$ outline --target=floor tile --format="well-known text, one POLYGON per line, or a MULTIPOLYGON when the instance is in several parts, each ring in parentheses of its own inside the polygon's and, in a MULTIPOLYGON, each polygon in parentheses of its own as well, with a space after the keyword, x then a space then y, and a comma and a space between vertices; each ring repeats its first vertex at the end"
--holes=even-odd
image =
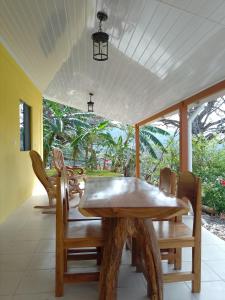
POLYGON ((38 270, 47 269, 51 269, 55 268, 55 257, 54 253, 42 253, 40 254, 34 254, 31 258, 29 262, 29 264, 27 268, 29 270, 38 270))
POLYGON ((33 253, 37 246, 38 242, 39 241, 20 241, 13 240, 9 241, 3 241, 0 245, 0 254, 7 254, 11 253, 22 254, 29 253, 27 254, 33 253))
POLYGON ((4 255, 0 255, 0 272, 5 271, 25 271, 31 259, 32 255, 28 254, 2 254, 4 255))
POLYGON ((131 251, 127 250, 124 249, 122 256, 121 264, 130 265, 131 263, 131 251))
POLYGON ((11 296, 13 297, 9 300, 51 300, 60 299, 64 300, 66 298, 62 297, 64 298, 58 298, 54 297, 53 292, 52 294, 50 293, 51 294, 45 293, 40 293, 36 294, 23 294, 11 296))
POLYGON ((217 243, 217 245, 220 249, 221 250, 224 252, 225 252, 225 242, 221 240, 223 242, 217 243))
POLYGON ((208 231, 207 229, 203 228, 202 229, 202 245, 217 245, 221 243, 221 244, 225 244, 225 242, 219 238, 215 235, 208 231))
POLYGON ((206 246, 202 247, 202 260, 209 261, 214 260, 212 261, 220 260, 224 260, 225 258, 225 252, 216 245, 204 245, 206 246))
POLYGON ((184 283, 173 283, 169 284, 165 284, 164 287, 164 300, 191 300, 195 299, 193 294, 191 292, 187 285, 184 283))
POLYGON ((183 248, 182 251, 182 261, 192 261, 192 248, 183 248))
POLYGON ((64 296, 63 300, 74 300, 76 296, 76 299, 85 300, 98 300, 99 298, 99 290, 98 283, 96 282, 88 282, 90 283, 71 284, 67 284, 65 287, 64 296))
POLYGON ((133 288, 118 288, 117 293, 117 299, 120 300, 145 300, 150 299, 147 296, 147 290, 142 288, 135 288, 131 287, 133 288))
POLYGON ((5 272, 0 272, 0 295, 12 295, 15 291, 23 275, 23 273, 21 272, 9 272, 3 271, 5 272))
POLYGON ((136 272, 134 267, 123 265, 120 268, 119 274, 118 287, 121 288, 126 288, 128 287, 137 288, 137 289, 141 287, 142 288, 145 290, 146 290, 146 286, 144 277, 142 273, 138 273, 136 272))
POLYGON ((37 270, 33 270, 31 271, 27 271, 23 276, 19 285, 16 290, 16 294, 36 293, 53 292, 54 290, 54 271, 48 270, 41 270, 35 271, 37 270))
POLYGON ((28 240, 28 241, 44 239, 55 239, 55 231, 50 228, 42 228, 43 227, 39 228, 29 229, 27 227, 24 231, 23 229, 18 232, 16 238, 15 236, 15 240, 28 240))
POLYGON ((223 280, 225 280, 225 253, 224 255, 224 261, 208 261, 206 262, 209 267, 223 280))
POLYGON ((203 282, 201 288, 201 293, 197 294, 197 292, 194 297, 196 297, 193 299, 200 300, 224 300, 225 298, 225 282, 221 281, 216 281, 218 282, 213 282, 213 284, 210 282, 203 282))
POLYGON ((38 244, 35 250, 36 253, 40 253, 40 252, 44 253, 55 252, 55 240, 40 240, 38 243, 38 244))
MULTIPOLYGON (((55 257, 55 215, 47 215, 41 214, 41 210, 33 209, 33 206, 41 203, 47 203, 46 193, 44 196, 35 196, 25 203, 17 210, 2 224, 0 224, 0 300, 58 300, 54 297, 55 257)), ((193 300, 197 299, 204 300, 225 300, 225 242, 203 228, 202 233, 202 290, 200 294, 191 294, 191 282, 172 283, 164 285, 164 300, 193 300)), ((146 296, 147 291, 146 282, 142 274, 135 273, 135 268, 130 267, 131 255, 130 251, 123 250, 123 253, 120 270, 118 286, 118 300, 141 300, 148 299, 146 296)), ((75 298, 79 300, 98 300, 98 283, 89 283, 79 284, 66 284, 64 296, 61 300, 74 300, 75 298)), ((85 271, 94 271, 98 270, 95 259, 92 261, 69 261, 68 266, 69 270, 78 272, 85 271)), ((182 271, 187 271, 191 270, 191 248, 184 248, 182 251, 182 271)), ((192 220, 191 216, 185 216, 184 221, 188 226, 192 226, 192 220)), ((174 272, 173 268, 165 262, 163 266, 164 271, 174 272)))

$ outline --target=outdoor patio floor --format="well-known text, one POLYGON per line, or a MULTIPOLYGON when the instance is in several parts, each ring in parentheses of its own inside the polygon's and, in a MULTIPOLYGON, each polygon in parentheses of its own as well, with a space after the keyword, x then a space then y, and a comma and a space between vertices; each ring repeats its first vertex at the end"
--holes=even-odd
MULTIPOLYGON (((44 215, 32 207, 47 200, 46 196, 40 195, 36 195, 18 208, 4 223, 0 225, 0 300, 46 300, 59 299, 54 297, 54 285, 55 219, 55 215, 44 215)), ((164 291, 164 300, 186 300, 190 299, 215 300, 225 300, 225 242, 216 237, 205 229, 202 229, 202 290, 200 294, 191 294, 191 283, 165 284, 164 291)), ((118 287, 118 299, 140 300, 147 299, 146 294, 146 283, 142 274, 137 274, 134 269, 130 265, 130 251, 124 251, 120 273, 118 287)), ((67 284, 65 287, 65 295, 61 299, 72 300, 91 300, 98 299, 98 283, 84 283, 82 284, 67 284)), ((191 266, 191 249, 188 248, 183 251, 183 270, 190 270, 191 266)), ((71 262, 69 267, 74 268, 84 267, 92 270, 96 268, 95 262, 90 261, 88 262, 71 262)), ((191 217, 186 217, 186 222, 191 223, 191 217)), ((168 269, 167 263, 163 263, 163 268, 168 269)))

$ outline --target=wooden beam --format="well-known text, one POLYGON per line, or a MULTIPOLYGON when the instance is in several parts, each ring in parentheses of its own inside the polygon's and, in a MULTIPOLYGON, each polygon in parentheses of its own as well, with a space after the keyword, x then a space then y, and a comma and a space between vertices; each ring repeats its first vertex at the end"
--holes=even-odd
POLYGON ((149 123, 156 120, 157 119, 161 118, 161 117, 170 113, 174 111, 179 109, 179 105, 181 104, 177 103, 179 104, 176 104, 156 114, 141 121, 136 124, 136 125, 141 126, 146 125, 144 124, 149 123))
POLYGON ((189 97, 184 99, 178 103, 167 108, 160 112, 141 121, 137 122, 138 127, 139 126, 142 126, 153 121, 162 117, 165 115, 170 113, 180 108, 178 107, 183 103, 188 106, 189 105, 193 103, 208 97, 219 92, 223 90, 225 90, 225 80, 224 80, 217 83, 189 97))
POLYGON ((140 176, 140 133, 139 131, 140 129, 138 125, 135 125, 135 137, 136 153, 136 177, 139 178, 140 176))
POLYGON ((183 103, 181 103, 179 108, 180 122, 180 172, 187 171, 188 169, 188 111, 187 104, 183 103))
POLYGON ((225 89, 225 80, 223 80, 216 84, 199 92, 194 95, 183 100, 183 103, 184 101, 186 105, 189 105, 193 103, 208 97, 221 91, 225 89))

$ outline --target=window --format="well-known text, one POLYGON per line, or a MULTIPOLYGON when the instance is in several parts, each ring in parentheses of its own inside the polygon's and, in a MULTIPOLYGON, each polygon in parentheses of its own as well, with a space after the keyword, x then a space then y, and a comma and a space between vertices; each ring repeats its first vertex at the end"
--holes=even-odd
POLYGON ((31 125, 30 127, 31 119, 31 107, 26 104, 25 102, 21 101, 20 102, 19 108, 20 118, 20 150, 22 151, 26 151, 31 150, 31 125))

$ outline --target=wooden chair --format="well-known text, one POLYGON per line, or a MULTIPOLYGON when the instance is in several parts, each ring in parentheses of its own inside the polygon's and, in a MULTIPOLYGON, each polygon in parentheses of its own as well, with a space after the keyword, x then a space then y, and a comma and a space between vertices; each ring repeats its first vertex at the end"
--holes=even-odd
MULTIPOLYGON (((160 170, 159 187, 164 193, 174 195, 176 194, 176 173, 171 170, 170 168, 166 167, 160 170)), ((176 251, 177 259, 177 263, 179 254, 181 258, 181 251, 180 253, 178 249, 177 251, 174 249, 162 249, 161 252, 161 258, 164 260, 168 260, 169 265, 170 264, 172 264, 175 262, 174 258, 174 254, 176 251)), ((172 221, 176 221, 178 220, 176 217, 172 219, 172 221)), ((176 264, 175 269, 177 266, 176 264)))
MULTIPOLYGON (((48 195, 49 203, 49 205, 41 206, 34 206, 34 208, 43 209, 48 209, 55 208, 55 205, 53 200, 56 198, 55 186, 56 182, 56 178, 47 176, 45 169, 44 164, 41 157, 38 152, 32 150, 29 152, 32 163, 32 166, 35 174, 40 181, 44 187, 48 195)), ((50 211, 45 211, 47 212, 42 212, 45 213, 53 213, 50 211)))
MULTIPOLYGON (((172 171, 171 170, 170 168, 166 167, 160 170, 159 188, 165 193, 168 194, 175 195, 176 189, 176 173, 172 171)), ((138 252, 140 251, 136 242, 135 238, 133 238, 131 244, 129 240, 128 241, 127 245, 126 245, 128 249, 132 249, 132 265, 137 267, 137 271, 141 271, 136 261, 137 253, 138 252), (132 244, 132 246, 129 245, 132 244)), ((175 250, 173 249, 164 249, 162 250, 161 251, 161 255, 163 260, 168 260, 169 265, 170 264, 174 263, 174 254, 175 250)), ((178 257, 178 252, 177 255, 178 257)))
POLYGON ((64 293, 64 283, 91 281, 97 281, 99 278, 99 272, 77 273, 70 273, 67 269, 67 261, 71 259, 90 259, 97 258, 97 263, 100 264, 103 241, 102 228, 100 220, 76 220, 76 222, 68 222, 68 194, 66 190, 66 183, 65 172, 63 171, 61 177, 57 176, 56 193, 56 247, 55 292, 56 297, 61 297, 64 293), (90 253, 94 247, 96 253, 86 254, 87 250, 90 253))
POLYGON ((64 161, 64 157, 62 152, 60 149, 56 148, 54 148, 53 151, 53 163, 59 175, 63 168, 66 168, 67 178, 68 176, 69 193, 69 197, 72 198, 73 198, 74 194, 78 193, 81 198, 82 194, 82 190, 79 185, 79 180, 85 180, 86 178, 85 174, 84 176, 84 170, 81 168, 76 166, 70 167, 72 166, 66 166, 64 161))
POLYGON ((180 249, 186 247, 192 247, 192 272, 180 272, 174 273, 164 274, 164 283, 183 281, 192 281, 192 292, 200 292, 201 272, 201 186, 200 179, 194 175, 190 172, 186 171, 186 172, 181 173, 178 179, 177 192, 177 197, 181 199, 185 199, 186 201, 190 201, 193 211, 193 229, 191 230, 188 226, 181 222, 169 221, 162 221, 154 222, 154 226, 158 241, 160 249, 180 249))
POLYGON ((160 170, 159 189, 168 194, 175 195, 176 191, 176 173, 172 171, 171 170, 170 168, 166 167, 160 170))

